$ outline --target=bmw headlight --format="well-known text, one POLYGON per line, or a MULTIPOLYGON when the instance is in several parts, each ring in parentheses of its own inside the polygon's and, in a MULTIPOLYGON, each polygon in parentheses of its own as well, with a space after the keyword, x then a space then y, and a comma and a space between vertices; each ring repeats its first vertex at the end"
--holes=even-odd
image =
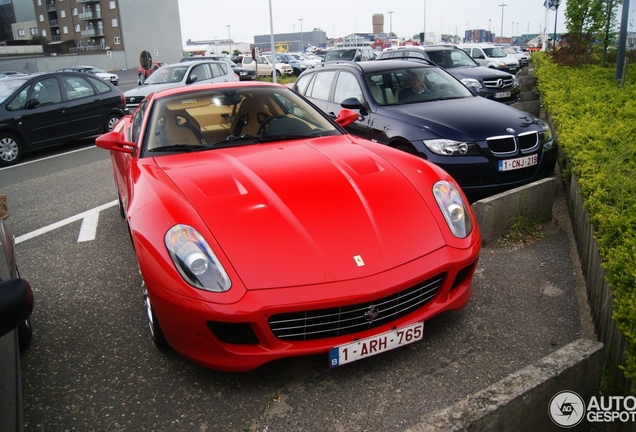
POLYGON ((449 228, 454 236, 460 238, 465 238, 471 233, 473 225, 466 205, 461 195, 455 186, 451 183, 447 181, 438 181, 433 187, 433 194, 449 228))
POLYGON ((188 283, 197 288, 215 292, 224 292, 229 290, 231 286, 231 281, 220 262, 203 237, 192 227, 185 225, 174 225, 166 234, 164 239, 166 247, 175 266, 181 275, 188 283))
POLYGON ((429 150, 438 155, 451 156, 478 155, 479 151, 477 145, 471 142, 462 142, 446 139, 434 139, 430 140, 423 140, 423 142, 429 150))
POLYGON ((465 78, 461 79, 461 81, 465 86, 475 93, 479 93, 479 92, 482 88, 482 86, 480 82, 476 79, 472 78, 465 78))
POLYGON ((550 150, 554 147, 554 143, 553 134, 551 128, 543 121, 539 120, 539 125, 542 127, 542 131, 540 133, 540 138, 544 151, 550 150))

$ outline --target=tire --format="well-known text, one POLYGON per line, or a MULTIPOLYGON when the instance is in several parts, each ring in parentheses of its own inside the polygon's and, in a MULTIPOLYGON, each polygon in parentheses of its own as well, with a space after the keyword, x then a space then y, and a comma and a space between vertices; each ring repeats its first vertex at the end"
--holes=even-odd
POLYGON ((20 324, 17 328, 18 334, 19 346, 22 348, 26 347, 32 339, 33 331, 30 319, 28 317, 25 321, 20 324))
POLYGON ((277 77, 281 77, 281 75, 282 75, 280 70, 276 70, 276 75, 277 77))
POLYGON ((0 166, 8 166, 13 165, 19 161, 22 155, 22 145, 19 139, 13 135, 8 133, 0 133, 0 166))
POLYGON ((104 129, 104 133, 107 133, 111 131, 117 122, 121 117, 120 115, 116 114, 111 114, 109 115, 108 115, 106 120, 104 129))
POLYGON ((165 349, 169 348, 169 347, 159 323, 154 312, 150 298, 144 281, 142 283, 144 302, 148 323, 149 328, 151 335, 152 340, 157 347, 161 349, 165 349))

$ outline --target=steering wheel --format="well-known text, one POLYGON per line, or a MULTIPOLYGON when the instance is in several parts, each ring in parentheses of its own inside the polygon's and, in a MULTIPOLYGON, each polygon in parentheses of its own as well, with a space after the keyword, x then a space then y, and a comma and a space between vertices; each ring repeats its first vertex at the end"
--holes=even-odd
POLYGON ((283 118, 287 118, 287 116, 283 115, 274 115, 269 117, 268 117, 261 123, 259 127, 256 136, 260 137, 264 131, 265 127, 274 120, 283 118))

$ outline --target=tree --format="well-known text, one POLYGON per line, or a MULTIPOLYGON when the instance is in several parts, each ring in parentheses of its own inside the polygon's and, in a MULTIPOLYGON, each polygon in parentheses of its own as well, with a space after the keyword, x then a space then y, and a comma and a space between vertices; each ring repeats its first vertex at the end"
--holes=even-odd
POLYGON ((50 42, 45 37, 38 35, 34 35, 29 41, 29 45, 46 45, 50 42))
MULTIPOLYGON (((575 1, 567 1, 565 14, 567 33, 566 39, 567 43, 567 48, 557 56, 557 60, 576 64, 589 63, 592 59, 591 55, 594 44, 603 39, 602 32, 606 25, 607 17, 608 3, 615 3, 619 0, 579 0, 575 1)), ((610 6, 608 10, 613 10, 610 6)))

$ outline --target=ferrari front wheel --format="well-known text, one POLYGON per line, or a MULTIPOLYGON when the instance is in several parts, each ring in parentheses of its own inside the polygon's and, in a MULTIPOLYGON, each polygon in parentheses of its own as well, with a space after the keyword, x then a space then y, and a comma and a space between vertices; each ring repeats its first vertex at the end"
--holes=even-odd
POLYGON ((144 281, 142 281, 142 285, 144 302, 147 316, 148 324, 152 339, 156 346, 163 349, 170 347, 167 342, 154 312, 150 298, 144 281))

